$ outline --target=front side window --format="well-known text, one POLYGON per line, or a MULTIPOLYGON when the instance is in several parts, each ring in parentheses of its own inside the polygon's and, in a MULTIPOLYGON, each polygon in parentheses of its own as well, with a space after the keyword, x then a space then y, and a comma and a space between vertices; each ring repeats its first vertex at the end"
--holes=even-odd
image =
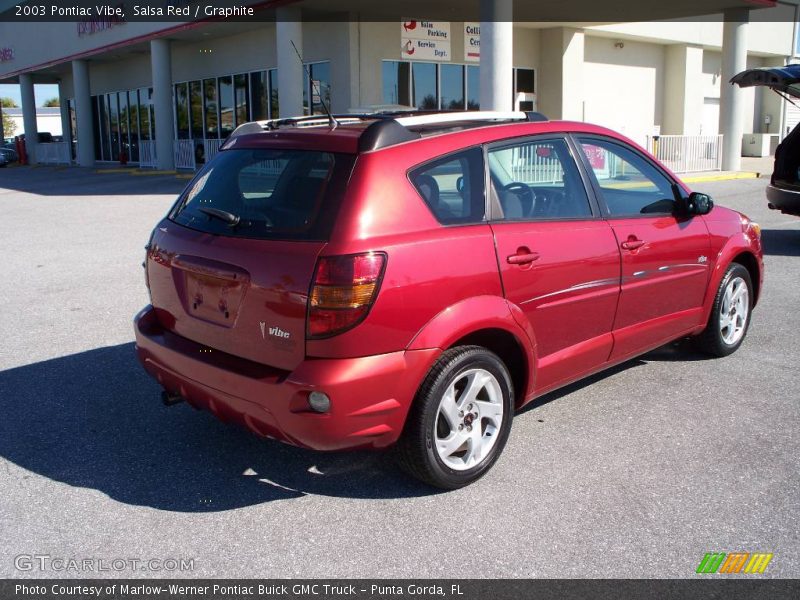
POLYGON ((493 207, 493 219, 515 220, 565 219, 592 218, 592 213, 588 196, 565 139, 551 139, 529 141, 490 150, 488 158, 492 185, 490 197, 493 207))
POLYGON ((580 146, 595 178, 602 198, 611 216, 640 216, 650 214, 673 214, 675 199, 671 181, 651 162, 632 150, 614 141, 592 138, 579 138, 580 146))
POLYGON ((420 167, 410 173, 410 179, 425 202, 440 222, 444 224, 460 224, 477 223, 484 220, 485 215, 483 154, 478 147, 437 160, 420 167))

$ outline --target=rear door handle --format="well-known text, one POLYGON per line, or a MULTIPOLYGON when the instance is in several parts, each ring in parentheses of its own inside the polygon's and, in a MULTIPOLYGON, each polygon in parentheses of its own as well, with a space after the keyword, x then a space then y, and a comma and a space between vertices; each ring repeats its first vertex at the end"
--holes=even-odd
POLYGON ((621 245, 622 248, 628 250, 634 250, 639 248, 645 244, 645 242, 636 238, 635 236, 630 236, 627 241, 622 242, 621 245))
POLYGON ((519 253, 507 256, 507 263, 515 265, 522 265, 531 263, 539 259, 539 254, 537 253, 529 251, 525 253, 519 253))

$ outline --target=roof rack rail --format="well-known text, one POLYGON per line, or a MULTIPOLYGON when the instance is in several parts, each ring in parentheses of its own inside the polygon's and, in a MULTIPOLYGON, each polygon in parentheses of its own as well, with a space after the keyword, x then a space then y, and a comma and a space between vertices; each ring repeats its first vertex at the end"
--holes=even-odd
POLYGON ((418 114, 410 116, 402 116, 380 120, 368 126, 359 139, 359 150, 363 152, 374 150, 420 138, 423 134, 410 128, 440 124, 444 125, 468 122, 526 121, 548 121, 547 117, 540 113, 531 111, 526 112, 518 111, 455 111, 451 112, 431 112, 418 114))
POLYGON ((394 118, 397 122, 406 127, 434 124, 468 121, 520 120, 528 120, 526 113, 519 111, 457 111, 453 112, 441 112, 394 118))
MULTIPOLYGON (((365 121, 373 121, 359 138, 359 149, 363 152, 421 138, 421 133, 410 128, 423 127, 427 125, 508 121, 547 121, 547 117, 536 111, 459 111, 394 110, 357 114, 337 114, 331 115, 342 125, 365 121)), ((258 133, 274 130, 284 127, 295 127, 299 128, 329 126, 330 121, 327 115, 307 115, 293 117, 247 122, 237 127, 226 140, 225 146, 229 140, 242 135, 258 133)))

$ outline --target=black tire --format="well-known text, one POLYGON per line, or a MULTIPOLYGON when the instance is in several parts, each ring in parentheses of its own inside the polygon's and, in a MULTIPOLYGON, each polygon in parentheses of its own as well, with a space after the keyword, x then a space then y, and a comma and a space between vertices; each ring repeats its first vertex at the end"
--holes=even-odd
POLYGON ((719 357, 728 356, 737 350, 745 339, 751 318, 754 298, 752 281, 749 272, 743 265, 736 263, 731 263, 728 267, 716 292, 712 309, 706 328, 696 339, 696 343, 699 349, 708 354, 719 357), (721 321, 725 292, 729 285, 739 277, 747 286, 747 311, 741 335, 730 343, 725 340, 721 326, 721 321))
MULTIPOLYGON (((452 490, 468 485, 484 475, 496 461, 503 449, 509 436, 514 407, 514 393, 511 378, 505 365, 499 357, 484 347, 476 346, 461 346, 445 351, 433 366, 420 386, 409 413, 403 433, 397 445, 395 454, 399 465, 403 470, 421 481, 438 488, 452 490), (491 448, 473 467, 460 470, 450 468, 440 456, 435 446, 437 427, 442 427, 439 413, 440 403, 447 389, 468 371, 474 369, 484 370, 494 377, 502 396, 503 413, 500 424, 489 433, 483 417, 476 421, 485 433, 487 441, 494 434, 495 439, 491 448)), ((471 419, 467 428, 471 431, 473 421, 471 419)))

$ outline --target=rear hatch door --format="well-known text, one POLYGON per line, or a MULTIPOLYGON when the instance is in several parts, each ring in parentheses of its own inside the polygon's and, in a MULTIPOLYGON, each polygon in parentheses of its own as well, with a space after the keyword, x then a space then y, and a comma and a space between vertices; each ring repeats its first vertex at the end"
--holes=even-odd
POLYGON ((148 250, 147 274, 152 303, 162 327, 205 346, 204 352, 223 352, 290 371, 304 358, 307 300, 318 255, 328 239, 355 158, 351 155, 308 150, 238 148, 221 152, 188 186, 167 218, 157 226, 148 250))
POLYGON ((736 84, 742 87, 764 86, 783 93, 796 97, 800 97, 800 65, 790 65, 783 67, 773 67, 749 69, 739 73, 731 79, 731 83, 736 84))

